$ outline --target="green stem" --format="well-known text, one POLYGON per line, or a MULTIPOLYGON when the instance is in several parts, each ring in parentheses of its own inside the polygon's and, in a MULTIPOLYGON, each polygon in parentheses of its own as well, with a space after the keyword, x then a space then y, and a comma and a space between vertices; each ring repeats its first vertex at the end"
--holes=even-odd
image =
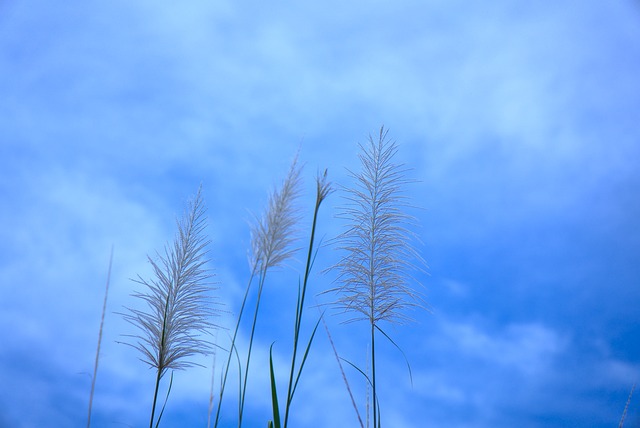
POLYGON ((372 399, 373 419, 373 427, 378 428, 378 420, 377 401, 376 378, 375 350, 375 325, 372 321, 371 326, 371 358, 372 380, 372 385, 373 395, 372 399))
POLYGON ((242 421, 247 384, 252 347, 256 328, 261 296, 265 280, 268 263, 268 259, 264 264, 261 270, 256 304, 250 337, 245 369, 243 385, 241 389, 241 396, 239 406, 239 412, 238 427, 240 428, 242 424, 242 421))
POLYGON ((153 424, 160 381, 162 377, 165 368, 166 344, 167 321, 170 301, 173 299, 171 290, 167 295, 163 317, 163 323, 160 343, 158 353, 158 361, 157 372, 154 396, 150 422, 150 428, 153 428, 153 424))
POLYGON ((284 422, 283 428, 287 428, 289 412, 294 393, 293 384, 294 375, 301 324, 307 285, 312 263, 313 247, 317 220, 317 216, 322 199, 321 199, 319 194, 316 202, 312 224, 310 240, 303 284, 297 308, 296 309, 296 316, 294 334, 294 342, 293 351, 288 388, 284 422))
POLYGON ((225 367, 225 372, 223 376, 218 404, 217 408, 215 421, 214 424, 214 428, 218 426, 220 416, 222 401, 223 396, 227 380, 229 369, 230 363, 235 345, 236 340, 241 320, 248 296, 250 290, 251 284, 255 275, 257 268, 257 264, 255 264, 253 268, 248 282, 243 300, 241 306, 237 321, 232 339, 231 344, 229 351, 229 355, 225 367))
POLYGON ((156 379, 154 397, 149 428, 153 428, 153 425, 158 394, 160 381, 162 376, 162 371, 160 367, 158 367, 157 375, 156 379))

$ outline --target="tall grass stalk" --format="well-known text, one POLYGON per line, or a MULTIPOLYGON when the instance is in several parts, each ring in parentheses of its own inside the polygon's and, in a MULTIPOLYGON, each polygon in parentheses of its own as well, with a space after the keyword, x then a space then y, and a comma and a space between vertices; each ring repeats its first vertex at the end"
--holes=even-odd
POLYGON ((636 386, 636 384, 634 383, 629 394, 621 419, 619 423, 619 428, 623 428, 624 424, 624 420, 625 420, 630 402, 636 386))
POLYGON ((349 316, 347 322, 366 320, 370 327, 370 362, 372 395, 371 399, 373 428, 381 427, 379 415, 376 355, 376 333, 380 332, 389 339, 379 325, 383 322, 400 323, 409 320, 404 309, 420 306, 420 297, 410 286, 412 278, 409 272, 417 267, 416 260, 421 260, 412 246, 413 236, 407 228, 414 220, 403 211, 409 206, 402 190, 409 181, 405 177, 404 166, 394 163, 393 159, 397 152, 397 145, 387 138, 387 131, 382 127, 376 140, 370 136, 368 144, 360 146, 361 171, 357 173, 349 172, 355 182, 355 187, 345 189, 347 204, 340 216, 348 221, 347 229, 337 237, 338 248, 346 254, 334 267, 339 271, 338 278, 339 286, 329 291, 338 295, 334 305, 349 316))
MULTIPOLYGON (((298 295, 294 328, 294 336, 292 356, 285 409, 284 423, 282 427, 286 428, 288 424, 290 409, 297 386, 320 320, 319 319, 307 343, 300 365, 297 368, 297 360, 301 327, 302 323, 303 313, 308 281, 315 257, 314 254, 314 244, 318 213, 322 203, 332 191, 330 183, 327 180, 327 171, 325 170, 324 174, 316 178, 316 200, 315 204, 304 276, 302 286, 298 291, 298 295)), ((274 407, 274 417, 278 410, 274 407)), ((272 383, 275 388, 275 384, 272 378, 272 383)), ((276 401, 273 406, 278 406, 276 401)))
MULTIPOLYGON (((207 428, 210 428, 211 424, 211 417, 213 409, 214 402, 215 396, 214 390, 215 380, 216 365, 217 355, 217 351, 215 348, 213 351, 212 372, 210 390, 209 402, 208 411, 207 428)), ((215 340, 217 343, 217 332, 216 330, 215 340)))
MULTIPOLYGON (((224 367, 224 372, 222 376, 217 408, 216 409, 216 415, 214 423, 214 427, 218 427, 219 420, 221 413, 222 404, 230 367, 232 356, 237 352, 236 345, 235 345, 241 321, 249 294, 253 280, 255 277, 257 269, 255 264, 251 267, 251 271, 236 323, 233 335, 231 339, 231 344, 228 353, 228 357, 224 367)), ((239 364, 238 362, 240 382, 240 394, 242 389, 242 374, 240 362, 239 364)))
MULTIPOLYGON (((157 254, 157 260, 147 257, 153 269, 154 278, 147 280, 139 276, 134 281, 143 286, 144 291, 133 293, 134 297, 144 302, 146 306, 144 310, 128 308, 123 315, 124 319, 140 330, 138 335, 128 335, 137 340, 132 343, 125 343, 142 352, 141 360, 157 371, 149 427, 158 426, 162 416, 162 411, 155 421, 156 408, 160 382, 169 369, 178 370, 198 365, 191 360, 192 356, 209 354, 211 350, 210 342, 201 338, 201 334, 209 334, 214 325, 210 318, 217 313, 208 294, 213 288, 210 281, 213 276, 205 266, 209 261, 206 255, 206 248, 209 243, 204 237, 205 221, 205 211, 200 188, 194 199, 190 202, 184 215, 177 223, 178 232, 172 244, 165 247, 164 254, 157 254)), ((168 399, 173 379, 173 372, 167 395, 168 399)))
POLYGON ((295 204, 300 192, 301 177, 301 169, 298 164, 296 155, 281 187, 270 194, 267 208, 262 217, 256 218, 251 230, 250 274, 232 338, 228 356, 224 371, 214 426, 217 427, 219 423, 223 396, 227 381, 232 355, 237 352, 236 345, 237 336, 253 281, 257 275, 258 283, 256 295, 256 304, 254 310, 247 354, 244 363, 244 372, 240 366, 240 380, 238 410, 238 428, 242 423, 252 349, 258 317, 262 293, 268 270, 281 265, 292 256, 295 250, 292 246, 294 242, 295 228, 299 218, 295 204))
POLYGON ((91 423, 92 407, 98 369, 103 331, 104 322, 106 311, 109 288, 113 257, 113 245, 110 254, 106 285, 100 324, 97 348, 96 353, 90 393, 89 400, 87 428, 89 428, 91 423))

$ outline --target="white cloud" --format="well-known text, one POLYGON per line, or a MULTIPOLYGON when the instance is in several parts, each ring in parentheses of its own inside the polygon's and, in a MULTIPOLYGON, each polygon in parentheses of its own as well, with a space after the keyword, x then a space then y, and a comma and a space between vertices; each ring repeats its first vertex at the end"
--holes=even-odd
MULTIPOLYGON (((632 61, 638 29, 628 5, 562 2, 552 5, 494 3, 477 7, 459 2, 378 2, 374 4, 335 2, 316 4, 201 2, 194 5, 160 6, 153 2, 99 6, 76 3, 50 10, 11 4, 3 23, 0 90, 10 102, 0 102, 2 135, 0 184, 8 209, 0 210, 3 265, 0 274, 4 288, 0 323, 8 335, 2 358, 30 349, 51 359, 54 371, 85 372, 91 369, 110 245, 116 245, 109 311, 128 305, 132 276, 149 272, 144 256, 158 250, 174 235, 173 220, 194 183, 204 180, 223 298, 234 305, 242 294, 247 242, 246 209, 259 210, 268 186, 278 180, 303 135, 310 177, 316 166, 329 166, 333 178, 345 175, 339 169, 355 162, 355 145, 384 122, 407 151, 402 154, 419 178, 436 190, 418 205, 445 210, 446 227, 425 233, 453 246, 476 239, 491 246, 496 233, 540 214, 555 218, 566 212, 577 212, 594 187, 634 177, 637 64, 632 61)), ((489 403, 495 411, 511 391, 521 402, 542 396, 540 385, 522 393, 504 383, 504 372, 533 384, 554 385, 558 361, 579 350, 563 332, 541 321, 490 327, 446 319, 437 323, 437 338, 427 335, 428 328, 408 333, 432 338, 436 369, 421 361, 414 365, 419 400, 453 403, 489 403)), ((300 421, 322 416, 332 426, 353 418, 331 355, 318 359, 300 396, 321 398, 300 401, 300 421), (317 415, 314 401, 339 412, 317 415)), ((107 314, 102 381, 119 379, 107 401, 117 396, 140 397, 135 351, 113 343, 127 327, 117 315, 107 314)), ((608 356, 579 366, 600 373, 592 387, 619 384, 639 373, 635 364, 608 356)), ((209 395, 207 370, 181 373, 175 389, 180 400, 209 395)), ((474 294, 466 283, 448 279, 444 286, 461 301, 474 294)), ((403 383, 389 413, 414 405, 403 383)), ((349 335, 340 348, 363 357, 362 344, 349 335)), ((278 372, 286 372, 286 356, 277 352, 278 372)), ((263 389, 268 383, 262 366, 255 382, 263 389)), ((269 350, 263 342, 255 352, 264 362, 269 350)), ((402 364, 386 380, 403 379, 402 364)), ((257 393, 259 410, 268 409, 268 400, 257 393)), ((133 405, 121 400, 108 409, 133 405)), ((381 361, 398 357, 382 352, 381 361)))
POLYGON ((553 330, 538 324, 510 324, 497 333, 491 334, 481 330, 471 324, 447 324, 443 325, 443 334, 452 344, 457 353, 475 359, 500 366, 506 369, 513 369, 517 372, 529 378, 543 376, 549 368, 549 364, 566 350, 565 339, 553 330))

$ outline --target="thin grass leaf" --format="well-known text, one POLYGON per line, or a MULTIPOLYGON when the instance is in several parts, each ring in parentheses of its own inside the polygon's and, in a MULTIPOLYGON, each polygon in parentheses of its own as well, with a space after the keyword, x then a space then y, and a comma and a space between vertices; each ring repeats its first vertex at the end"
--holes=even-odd
POLYGON ((273 426, 275 428, 281 428, 279 408, 276 383, 274 370, 273 363, 273 342, 270 347, 270 374, 271 388, 272 404, 273 418, 273 422, 269 421, 269 426, 273 426))
POLYGON ((318 327, 321 321, 323 315, 321 315, 320 319, 318 319, 307 344, 295 380, 291 393, 291 396, 289 397, 289 401, 292 401, 299 381, 306 361, 312 344, 318 327))
POLYGON ((341 358, 338 353, 329 330, 323 316, 321 320, 324 326, 331 346, 335 356, 347 390, 353 407, 355 411, 361 428, 364 428, 364 424, 361 417, 360 413, 358 409, 353 395, 347 378, 341 362, 341 358))
POLYGON ((376 324, 375 328, 387 338, 396 348, 402 355, 407 365, 409 375, 411 384, 412 388, 413 386, 412 372, 410 364, 404 352, 391 338, 387 333, 378 326, 376 324))
MULTIPOLYGON (((374 418, 374 426, 380 426, 380 407, 378 398, 376 392, 375 388, 373 388, 373 382, 371 378, 363 371, 353 363, 341 357, 340 358, 341 360, 346 362, 359 372, 366 380, 368 384, 373 390, 373 399, 376 404, 375 409, 376 418, 374 418), (375 422, 377 418, 377 423, 375 422)), ((368 408, 367 410, 367 426, 369 425, 368 408)), ((367 406, 369 401, 367 400, 367 406)))

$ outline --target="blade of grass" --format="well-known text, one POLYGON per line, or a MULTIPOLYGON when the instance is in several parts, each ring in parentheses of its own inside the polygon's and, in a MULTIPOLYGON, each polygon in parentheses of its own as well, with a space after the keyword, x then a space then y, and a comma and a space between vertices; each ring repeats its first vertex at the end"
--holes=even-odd
POLYGON ((376 329, 386 337, 396 348, 402 355, 404 359, 408 369, 411 385, 413 388, 412 372, 410 364, 406 356, 406 355, 400 347, 392 340, 390 336, 385 333, 378 325, 375 325, 376 329))
POLYGON ((296 378, 292 390, 291 395, 292 396, 288 398, 290 403, 292 401, 299 381, 306 361, 313 341, 318 327, 321 321, 322 317, 321 315, 320 319, 316 323, 306 347, 303 356, 296 378))
POLYGON ((277 390, 275 376, 273 364, 273 342, 270 348, 270 374, 271 386, 272 404, 273 418, 273 422, 269 421, 269 425, 275 428, 281 428, 280 415, 279 411, 279 407, 277 395, 277 390))

